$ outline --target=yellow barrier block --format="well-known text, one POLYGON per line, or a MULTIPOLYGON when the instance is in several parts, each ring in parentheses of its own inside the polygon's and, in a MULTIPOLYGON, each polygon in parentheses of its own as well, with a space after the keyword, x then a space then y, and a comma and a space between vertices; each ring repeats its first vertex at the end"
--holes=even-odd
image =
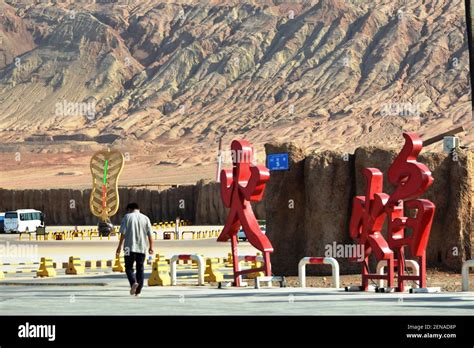
POLYGON ((41 259, 39 268, 37 272, 37 276, 40 277, 54 277, 56 276, 56 272, 52 259, 42 257, 41 259))
POLYGON ((148 280, 148 286, 167 286, 171 285, 171 280, 169 270, 169 266, 165 261, 161 261, 155 260, 153 263, 152 268, 152 272, 149 279, 148 280))
POLYGON ((124 266, 122 265, 120 256, 116 256, 114 262, 114 266, 112 267, 112 271, 115 272, 124 272, 124 266))
POLYGON ((69 259, 68 266, 66 270, 66 274, 77 275, 84 274, 85 270, 83 265, 79 257, 75 256, 70 256, 69 259))
POLYGON ((90 260, 92 261, 85 261, 85 268, 90 268, 91 270, 95 270, 97 267, 98 261, 90 260))
POLYGON ((63 240, 63 236, 61 232, 57 232, 55 233, 54 234, 54 238, 52 239, 57 240, 63 240))
MULTIPOLYGON (((253 272, 255 273, 251 273, 247 274, 247 278, 250 279, 254 279, 258 277, 262 277, 264 276, 264 272, 253 272)), ((251 268, 261 268, 263 265, 263 263, 259 261, 253 261, 252 264, 251 268)))
POLYGON ((219 265, 220 267, 219 262, 217 258, 207 258, 206 261, 205 278, 205 282, 220 282, 224 280, 224 276, 223 276, 222 272, 218 271, 219 265))
POLYGON ((98 263, 98 267, 100 267, 100 269, 106 269, 108 268, 107 264, 107 260, 99 260, 98 263))
POLYGON ((226 267, 233 267, 233 258, 232 253, 228 253, 228 256, 226 260, 227 261, 226 263, 226 267))
POLYGON ((170 259, 168 259, 164 256, 166 255, 159 255, 157 254, 155 258, 155 261, 158 260, 161 262, 166 262, 169 266, 170 262, 170 259))

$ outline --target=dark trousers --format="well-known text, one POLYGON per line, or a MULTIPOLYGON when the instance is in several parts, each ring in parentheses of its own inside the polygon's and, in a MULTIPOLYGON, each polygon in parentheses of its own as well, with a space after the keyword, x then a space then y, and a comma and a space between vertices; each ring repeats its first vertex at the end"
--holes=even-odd
POLYGON ((125 268, 128 279, 131 287, 134 283, 138 283, 139 285, 137 289, 137 293, 141 292, 144 282, 144 268, 145 254, 140 253, 130 252, 130 255, 125 255, 125 268), (135 277, 134 270, 134 263, 136 263, 136 275, 135 277))

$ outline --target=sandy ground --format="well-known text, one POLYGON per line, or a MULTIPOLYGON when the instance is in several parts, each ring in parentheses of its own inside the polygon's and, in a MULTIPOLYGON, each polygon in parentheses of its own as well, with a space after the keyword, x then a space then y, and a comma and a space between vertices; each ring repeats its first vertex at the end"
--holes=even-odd
MULTIPOLYGON (((440 287, 442 291, 450 292, 461 291, 462 279, 461 274, 455 273, 445 272, 437 270, 427 270, 427 281, 428 287, 440 287)), ((331 287, 331 276, 325 277, 307 277, 306 282, 308 287, 317 287, 322 288, 327 287, 331 287)), ((341 288, 351 285, 360 285, 361 281, 361 275, 342 275, 340 279, 341 288)), ((286 277, 288 286, 298 286, 298 277, 286 277)), ((474 291, 474 273, 471 273, 469 277, 470 291, 474 291)))
MULTIPOLYGON (((9 189, 38 189, 67 188, 82 189, 91 187, 92 178, 90 173, 89 162, 92 154, 75 153, 63 154, 38 154, 26 152, 21 152, 17 162, 15 152, 0 153, 0 188, 9 189)), ((124 169, 119 181, 120 186, 128 186, 165 188, 174 185, 193 184, 202 179, 215 179, 216 163, 208 162, 197 165, 192 164, 174 165, 156 163, 154 156, 136 155, 130 154, 129 160, 125 162, 124 169)))

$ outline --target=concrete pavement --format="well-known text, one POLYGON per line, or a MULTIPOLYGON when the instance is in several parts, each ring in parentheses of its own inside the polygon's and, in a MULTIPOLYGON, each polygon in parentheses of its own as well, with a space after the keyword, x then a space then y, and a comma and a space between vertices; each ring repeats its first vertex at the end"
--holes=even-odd
POLYGON ((9 285, 2 285, 5 281, 0 282, 0 314, 5 315, 474 315, 474 293, 405 294, 387 293, 348 293, 337 289, 295 288, 283 288, 261 289, 246 288, 236 289, 231 288, 219 289, 215 286, 197 286, 151 287, 145 286, 140 297, 133 297, 128 294, 129 288, 124 274, 108 274, 104 275, 68 278, 64 277, 31 280, 26 278, 8 281, 9 285))
MULTIPOLYGON (((218 289, 214 286, 193 286, 195 270, 180 270, 179 274, 189 278, 185 280, 181 279, 175 287, 145 287, 141 296, 137 298, 129 295, 128 283, 124 274, 114 273, 109 269, 105 271, 88 270, 85 276, 65 276, 63 270, 58 270, 58 277, 45 279, 35 279, 32 274, 7 275, 5 279, 0 281, 0 314, 5 315, 217 315, 474 315, 474 292, 429 294, 365 293, 347 293, 342 290, 309 288, 277 288, 267 289, 239 288, 218 289)), ((113 259, 118 240, 30 241, 18 241, 18 235, 0 235, 0 244, 14 248, 4 250, 0 262, 13 262, 38 261, 41 256, 51 257, 55 262, 66 262, 69 256, 78 256, 83 260, 113 259), (32 247, 26 256, 20 253, 22 247, 32 247)), ((169 257, 176 254, 200 253, 208 257, 225 257, 230 250, 230 243, 217 243, 215 239, 197 240, 159 240, 155 242, 155 252, 169 257)), ((256 250, 248 243, 240 243, 240 254, 255 254, 256 250)), ((152 268, 146 266, 146 280, 152 268)), ((28 269, 27 265, 16 269, 28 269)), ((4 271, 10 267, 3 266, 4 271)))

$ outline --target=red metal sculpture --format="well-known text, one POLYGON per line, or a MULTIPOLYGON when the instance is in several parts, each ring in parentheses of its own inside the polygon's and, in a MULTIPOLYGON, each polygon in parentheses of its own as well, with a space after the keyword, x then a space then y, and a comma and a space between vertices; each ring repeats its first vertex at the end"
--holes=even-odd
POLYGON ((225 206, 230 209, 224 228, 217 240, 220 242, 231 240, 233 261, 234 277, 234 282, 235 286, 240 286, 241 282, 241 276, 244 274, 263 271, 266 276, 271 276, 271 272, 270 253, 273 252, 273 248, 268 238, 261 230, 252 209, 250 201, 259 201, 262 199, 266 183, 270 177, 269 171, 265 166, 252 164, 253 156, 253 148, 250 143, 244 140, 234 140, 231 145, 233 164, 233 170, 222 170, 220 174, 221 192, 221 196, 225 206), (252 245, 263 253, 264 261, 264 265, 262 268, 246 270, 240 270, 239 267, 237 241, 237 234, 242 226, 247 238, 252 245))
POLYGON ((366 196, 355 196, 353 203, 353 210, 350 223, 350 234, 353 239, 364 246, 365 254, 362 271, 362 290, 368 290, 368 283, 370 279, 386 279, 389 288, 394 288, 394 273, 396 267, 398 275, 397 291, 404 291, 404 282, 408 280, 418 281, 420 288, 426 288, 426 249, 436 206, 431 201, 424 199, 415 199, 426 191, 434 181, 430 171, 425 165, 417 162, 417 157, 422 148, 422 140, 416 133, 403 133, 405 144, 402 150, 392 164, 388 171, 388 181, 397 187, 390 196, 382 192, 383 182, 383 175, 381 171, 375 168, 364 168, 364 174, 367 180, 366 196), (419 275, 405 275, 405 247, 409 247, 410 255, 419 259, 420 269, 419 275), (369 274, 368 263, 370 254, 374 254, 377 261, 387 260, 388 271, 386 275, 369 274), (382 228, 387 218, 387 241, 382 235, 382 228), (406 217, 405 210, 415 211, 416 217, 406 217), (412 231, 409 235, 407 230, 412 231))

